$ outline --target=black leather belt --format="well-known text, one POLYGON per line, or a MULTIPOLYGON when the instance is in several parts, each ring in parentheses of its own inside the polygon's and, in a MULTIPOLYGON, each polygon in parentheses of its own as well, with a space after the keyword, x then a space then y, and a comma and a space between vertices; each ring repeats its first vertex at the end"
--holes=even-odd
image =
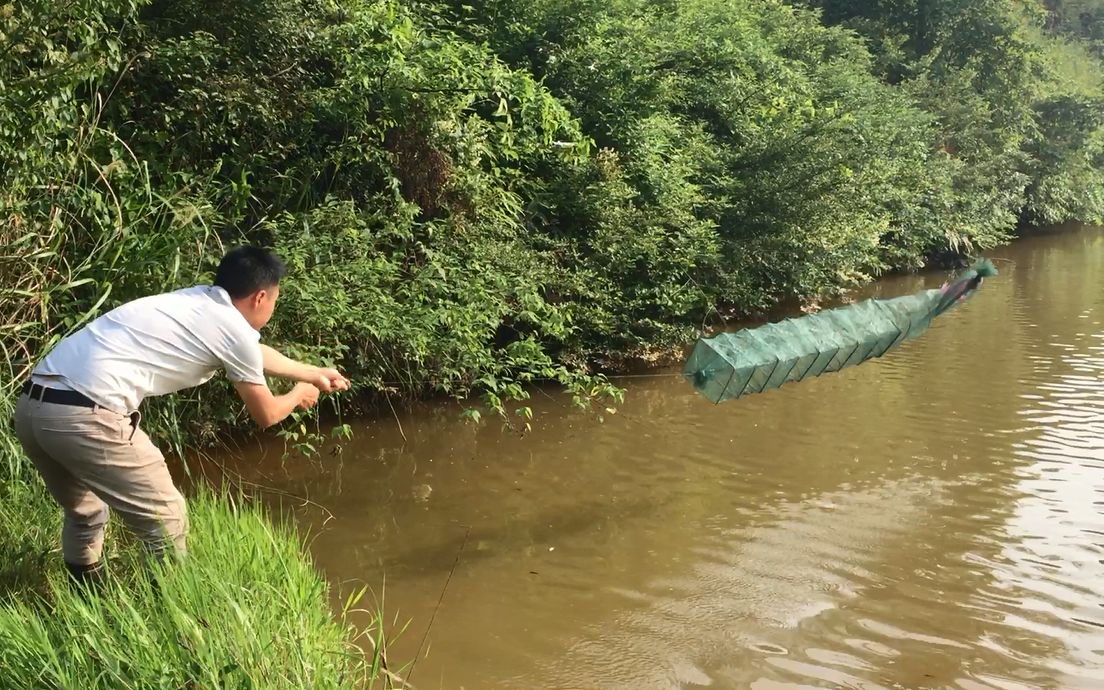
POLYGON ((98 405, 89 398, 76 391, 48 388, 28 381, 23 386, 22 393, 27 394, 30 398, 48 403, 94 408, 98 405))

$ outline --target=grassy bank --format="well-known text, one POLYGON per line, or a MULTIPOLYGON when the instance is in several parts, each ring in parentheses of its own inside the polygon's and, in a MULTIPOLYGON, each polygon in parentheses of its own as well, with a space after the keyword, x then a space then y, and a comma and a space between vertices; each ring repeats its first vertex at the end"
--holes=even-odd
POLYGON ((360 690, 378 684, 380 655, 366 657, 355 643, 354 632, 330 609, 327 583, 305 555, 299 538, 290 530, 275 525, 255 505, 202 492, 190 501, 192 527, 189 558, 183 563, 155 573, 156 590, 137 560, 137 546, 120 546, 121 529, 110 539, 110 581, 98 597, 84 597, 67 583, 57 554, 58 512, 36 480, 0 484, 0 653, 3 687, 12 689, 119 690, 234 688, 360 690))
MULTIPOLYGON (((0 430, 0 683, 5 689, 118 690, 229 688, 360 690, 384 685, 382 615, 373 629, 356 631, 333 606, 328 584, 311 561, 301 537, 283 522, 272 519, 259 505, 238 495, 202 489, 189 499, 189 558, 168 568, 147 569, 139 546, 113 518, 104 550, 110 575, 99 596, 84 597, 69 584, 60 555, 61 513, 21 454, 9 429, 0 430)), ((345 609, 366 604, 350 598, 345 609)))

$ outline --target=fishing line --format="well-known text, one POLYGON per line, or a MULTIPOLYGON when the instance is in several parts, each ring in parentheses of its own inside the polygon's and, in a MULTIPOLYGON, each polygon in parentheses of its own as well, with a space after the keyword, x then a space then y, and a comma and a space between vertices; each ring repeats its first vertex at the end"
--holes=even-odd
POLYGON ((407 683, 412 683, 413 675, 417 663, 420 659, 422 650, 431 629, 448 587, 454 573, 459 563, 470 534, 471 527, 469 525, 466 529, 465 535, 461 545, 457 552, 456 557, 447 577, 438 600, 419 646, 410 670, 406 677, 407 683))

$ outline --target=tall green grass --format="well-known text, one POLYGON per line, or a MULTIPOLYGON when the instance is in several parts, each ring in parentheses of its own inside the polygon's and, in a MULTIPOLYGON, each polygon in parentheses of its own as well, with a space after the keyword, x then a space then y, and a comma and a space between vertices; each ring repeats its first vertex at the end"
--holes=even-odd
POLYGON ((269 520, 255 504, 204 490, 190 501, 191 530, 188 557, 181 563, 147 566, 135 545, 120 546, 122 534, 111 535, 110 577, 98 595, 86 596, 67 582, 56 553, 59 517, 39 481, 5 481, 0 490, 0 685, 6 689, 125 690, 224 688, 348 690, 375 687, 384 679, 382 637, 360 640, 344 614, 331 611, 327 583, 312 565, 294 531, 269 520), (377 650, 365 656, 363 646, 377 650))

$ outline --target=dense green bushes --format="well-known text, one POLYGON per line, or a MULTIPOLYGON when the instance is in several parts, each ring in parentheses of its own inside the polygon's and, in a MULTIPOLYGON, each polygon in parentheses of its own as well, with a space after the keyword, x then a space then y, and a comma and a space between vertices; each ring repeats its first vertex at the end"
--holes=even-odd
POLYGON ((1043 4, 1048 11, 1046 25, 1048 32, 1055 35, 1072 37, 1098 56, 1104 58, 1104 3, 1100 0, 1044 0, 1043 4))
MULTIPOLYGON (((1076 2, 1053 2, 1047 7, 1004 0, 971 1, 945 0, 910 3, 853 2, 849 0, 815 0, 812 4, 823 9, 825 20, 855 28, 871 44, 882 77, 914 95, 917 104, 938 117, 938 143, 965 165, 953 181, 959 205, 971 208, 977 223, 1004 232, 1018 219, 1039 225, 1072 220, 1099 223, 1104 216, 1104 199, 1100 191, 1104 178, 1104 92, 1100 63, 1092 58, 1090 34, 1053 31, 1069 22, 1062 18, 1075 11, 1076 2)), ((1095 27, 1095 20, 1087 20, 1084 28, 1095 27)))
POLYGON ((1010 237, 1019 222, 1100 221, 1101 177, 1101 85, 1068 79, 1070 73, 1100 70, 1081 44, 1044 34, 1042 12, 1029 16, 1012 1, 879 3, 827 0, 796 8, 777 2, 736 3, 720 0, 685 2, 524 0, 451 5, 441 28, 459 26, 467 37, 489 44, 511 64, 536 74, 581 120, 583 131, 601 147, 591 176, 555 171, 561 182, 536 228, 569 255, 586 270, 591 291, 577 291, 583 350, 621 350, 679 340, 678 326, 698 320, 710 304, 753 310, 784 297, 826 293, 885 269, 920 265, 931 255, 984 249, 1010 237))
MULTIPOLYGON (((4 222, 5 346, 14 379, 44 346, 92 308, 204 278, 226 242, 269 241, 289 256, 295 269, 270 336, 346 365, 365 389, 486 394, 496 408, 534 377, 558 378, 584 397, 609 390, 586 375, 587 363, 669 350, 721 311, 756 311, 780 299, 829 293, 890 268, 921 266, 930 255, 988 247, 1009 237, 1018 221, 1098 220, 1101 215, 1101 88, 1082 69, 1091 63, 1089 34, 1062 33, 1007 0, 905 4, 822 0, 811 9, 774 2, 533 0, 422 5, 386 0, 272 0, 230 3, 97 0, 60 6, 43 2, 4 6, 0 121, 4 222)), ((230 406, 209 398, 217 427, 236 422, 230 406)), ((177 421, 189 406, 160 413, 177 421)))
MULTIPOLYGON (((483 47, 424 31, 411 10, 391 2, 273 2, 208 6, 203 3, 87 3, 82 14, 49 14, 46 3, 7 13, 6 35, 41 34, 41 45, 18 43, 0 68, 4 80, 34 86, 22 100, 4 97, 5 136, 0 156, 18 163, 4 170, 6 275, 18 290, 5 290, 6 348, 14 382, 47 342, 69 328, 88 308, 203 279, 228 241, 267 241, 289 256, 295 269, 269 337, 313 346, 314 356, 340 358, 366 390, 387 385, 409 394, 434 390, 466 395, 477 381, 491 403, 524 396, 520 383, 537 376, 561 380, 583 397, 605 390, 601 383, 555 362, 549 345, 566 338, 569 314, 545 300, 544 287, 556 262, 524 242, 523 210, 539 185, 531 170, 585 162, 588 149, 568 112, 529 75, 508 69, 483 47), (39 139, 28 141, 22 120, 36 99, 52 103, 39 139), (63 54, 68 77, 60 79, 50 61, 63 54), (87 45, 71 45, 71 27, 78 27, 87 45)), ((230 408, 209 390, 206 411, 219 426, 235 422, 230 408)), ((191 408, 185 406, 151 416, 179 422, 191 408)))
MULTIPOLYGON (((931 117, 870 74, 868 53, 848 32, 823 27, 813 14, 775 3, 736 3, 708 0, 690 3, 612 2, 534 2, 488 4, 470 30, 543 79, 579 115, 585 132, 605 151, 594 164, 602 184, 564 182, 549 203, 553 222, 537 225, 597 278, 578 301, 587 306, 586 350, 675 342, 686 335, 662 327, 699 321, 714 304, 756 310, 784 297, 814 295, 850 284, 892 264, 915 264, 943 239, 945 216, 923 210, 940 201, 950 162, 930 153, 931 117)), ((981 238, 991 243, 1002 234, 981 238)))

